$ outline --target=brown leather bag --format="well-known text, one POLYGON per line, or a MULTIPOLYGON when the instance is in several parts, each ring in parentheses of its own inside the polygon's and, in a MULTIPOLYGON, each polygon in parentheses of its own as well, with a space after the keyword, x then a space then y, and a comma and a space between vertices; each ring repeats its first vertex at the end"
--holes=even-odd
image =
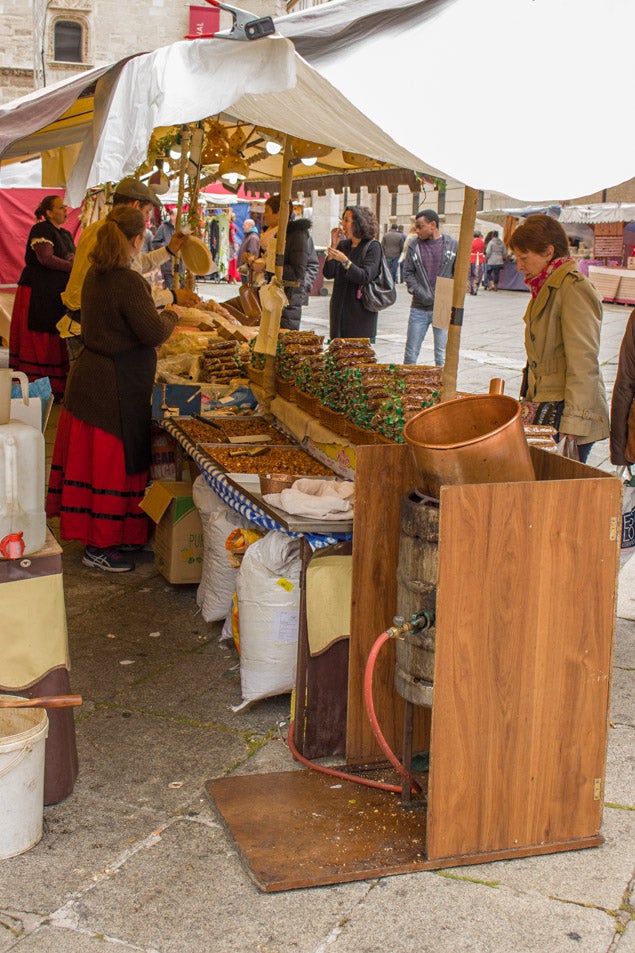
POLYGON ((627 460, 632 463, 635 463, 635 398, 631 405, 628 416, 627 425, 627 441, 625 449, 625 455, 627 460))
POLYGON ((240 287, 239 292, 239 296, 242 310, 247 317, 251 319, 257 319, 259 323, 261 316, 261 307, 258 293, 256 289, 253 285, 253 271, 250 267, 248 282, 240 287))

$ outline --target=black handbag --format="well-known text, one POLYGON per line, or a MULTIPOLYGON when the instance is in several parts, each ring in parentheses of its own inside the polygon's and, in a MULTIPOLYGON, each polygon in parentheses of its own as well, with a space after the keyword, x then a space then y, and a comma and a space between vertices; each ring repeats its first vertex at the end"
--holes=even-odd
MULTIPOLYGON (((383 250, 380 244, 381 254, 381 259, 379 272, 376 278, 366 285, 362 285, 361 296, 362 304, 368 311, 377 312, 385 309, 395 303, 397 294, 395 284, 391 273, 388 267, 383 250)), ((366 248, 360 265, 361 265, 372 242, 369 242, 366 248)))

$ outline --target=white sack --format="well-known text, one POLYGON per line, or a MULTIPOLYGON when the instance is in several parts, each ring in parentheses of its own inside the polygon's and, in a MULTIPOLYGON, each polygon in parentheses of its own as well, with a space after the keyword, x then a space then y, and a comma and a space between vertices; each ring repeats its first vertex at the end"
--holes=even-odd
POLYGON ((240 663, 242 703, 233 710, 238 711, 257 700, 291 691, 295 684, 300 595, 300 541, 280 532, 272 531, 247 549, 236 579, 239 619, 240 643, 240 663))
POLYGON ((193 483, 193 499, 201 516, 204 546, 201 580, 197 590, 197 604, 201 607, 203 619, 207 622, 220 621, 230 614, 237 572, 229 563, 225 542, 230 533, 237 528, 244 528, 251 525, 246 519, 226 505, 206 482, 203 476, 199 476, 193 483))

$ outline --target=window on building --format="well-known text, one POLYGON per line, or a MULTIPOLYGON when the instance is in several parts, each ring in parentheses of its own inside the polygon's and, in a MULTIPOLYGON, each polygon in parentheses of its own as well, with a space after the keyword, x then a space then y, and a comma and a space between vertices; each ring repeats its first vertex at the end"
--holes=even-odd
POLYGON ((76 22, 59 20, 54 24, 54 60, 57 62, 62 62, 81 63, 83 60, 82 49, 82 25, 76 22))

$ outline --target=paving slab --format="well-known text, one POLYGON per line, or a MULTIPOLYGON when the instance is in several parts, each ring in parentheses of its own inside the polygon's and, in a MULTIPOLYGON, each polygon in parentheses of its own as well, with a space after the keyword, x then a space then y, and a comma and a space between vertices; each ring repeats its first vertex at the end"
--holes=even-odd
POLYGON ((612 910, 618 909, 633 875, 633 859, 635 855, 635 811, 604 808, 602 832, 606 842, 601 846, 578 851, 570 851, 453 869, 455 874, 481 880, 492 881, 523 893, 535 893, 573 903, 593 905, 601 909, 612 910))
MULTIPOLYGON (((108 953, 115 950, 119 953, 161 953, 157 950, 143 949, 136 945, 131 945, 103 935, 94 935, 82 933, 78 930, 58 929, 47 926, 43 926, 25 936, 16 942, 10 949, 20 953, 108 953)), ((3 949, 0 943, 0 950, 3 949)))
POLYGON ((263 894, 245 879, 244 871, 220 827, 185 819, 174 823, 143 849, 135 853, 126 864, 51 917, 54 924, 62 919, 91 932, 107 934, 145 948, 158 948, 163 953, 218 951, 225 953, 246 953, 252 951, 311 953, 367 889, 366 884, 349 884, 323 891, 295 891, 276 896, 263 894))
POLYGON ((473 882, 460 870, 383 879, 352 912, 347 922, 339 926, 333 945, 338 953, 480 953, 605 953, 616 934, 615 919, 605 912, 500 885, 486 883, 490 865, 481 869, 482 883, 473 882))

